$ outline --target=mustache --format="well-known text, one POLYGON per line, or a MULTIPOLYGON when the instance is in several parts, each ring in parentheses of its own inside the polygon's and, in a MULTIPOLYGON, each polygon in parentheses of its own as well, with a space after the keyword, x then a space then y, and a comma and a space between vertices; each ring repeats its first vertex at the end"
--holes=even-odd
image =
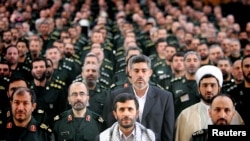
POLYGON ((227 119, 221 118, 217 120, 217 122, 222 121, 228 122, 225 120, 227 119))
POLYGON ((136 80, 139 81, 144 80, 143 77, 140 77, 136 80))
POLYGON ((127 116, 123 118, 121 119, 123 120, 133 120, 127 116))
POLYGON ((24 110, 19 110, 15 113, 20 114, 24 113, 24 110))
POLYGON ((83 102, 78 100, 78 101, 75 102, 74 105, 77 104, 85 104, 83 102))

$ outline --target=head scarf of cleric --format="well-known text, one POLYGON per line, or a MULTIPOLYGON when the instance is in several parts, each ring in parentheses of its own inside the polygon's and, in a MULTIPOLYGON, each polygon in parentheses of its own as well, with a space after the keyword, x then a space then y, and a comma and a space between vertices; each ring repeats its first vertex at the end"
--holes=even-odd
POLYGON ((220 93, 221 88, 223 84, 223 76, 221 71, 218 67, 211 65, 207 65, 200 67, 197 71, 195 75, 199 93, 200 93, 201 98, 205 103, 209 104, 211 101, 212 97, 220 93))

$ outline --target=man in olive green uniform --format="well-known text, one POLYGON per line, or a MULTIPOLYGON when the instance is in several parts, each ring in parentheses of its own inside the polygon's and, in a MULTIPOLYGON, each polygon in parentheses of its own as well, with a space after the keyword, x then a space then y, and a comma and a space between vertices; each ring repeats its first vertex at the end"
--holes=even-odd
POLYGON ((98 45, 95 44, 99 44, 99 47, 103 49, 104 54, 106 58, 107 59, 111 61, 113 61, 114 57, 112 47, 113 49, 113 44, 108 42, 104 38, 102 32, 98 30, 94 30, 91 35, 89 43, 82 48, 81 60, 83 60, 88 52, 90 52, 92 48, 93 48, 98 45))
POLYGON ((159 79, 158 84, 160 84, 165 90, 169 90, 169 87, 171 83, 171 81, 177 80, 177 79, 182 77, 185 73, 184 60, 184 53, 182 52, 179 52, 175 53, 170 61, 171 62, 172 74, 165 74, 159 75, 159 79))
MULTIPOLYGON (((102 88, 106 88, 106 89, 110 87, 110 82, 111 84, 110 80, 112 75, 109 74, 109 72, 110 72, 112 68, 109 65, 103 66, 102 63, 98 57, 95 53, 91 53, 91 52, 87 54, 84 60, 83 65, 83 66, 87 64, 95 64, 99 66, 100 68, 100 74, 98 82, 102 88)), ((82 76, 80 75, 78 75, 75 80, 78 79, 82 79, 82 76)))
POLYGON ((72 82, 85 82, 89 91, 89 95, 90 97, 89 101, 88 108, 89 109, 94 112, 100 115, 104 114, 103 113, 103 109, 105 102, 106 96, 107 98, 110 92, 109 89, 101 87, 100 83, 98 82, 100 75, 100 69, 98 65, 94 64, 85 64, 82 69, 82 72, 79 78, 76 79, 72 82))
POLYGON ((117 83, 118 81, 122 81, 122 83, 125 79, 126 81, 127 75, 127 63, 130 58, 135 55, 140 55, 142 52, 140 48, 132 46, 133 47, 128 47, 130 48, 126 51, 123 61, 120 62, 120 70, 116 71, 112 79, 113 81, 113 83, 117 83))
POLYGON ((171 81, 169 89, 174 95, 175 101, 175 117, 177 118, 180 112, 187 107, 198 102, 199 102, 199 94, 197 88, 196 90, 197 85, 195 79, 195 74, 198 69, 199 69, 200 65, 200 57, 197 53, 193 51, 188 51, 190 52, 185 53, 184 58, 184 65, 186 72, 184 75, 184 76, 177 78, 173 78, 171 81))
POLYGON ((227 90, 231 87, 235 85, 234 79, 233 78, 231 74, 232 70, 232 63, 230 59, 228 58, 223 58, 219 59, 217 63, 217 67, 222 71, 223 77, 223 81, 222 92, 225 93, 226 93, 227 90))
MULTIPOLYGON (((155 42, 156 53, 153 54, 149 56, 152 62, 153 74, 151 78, 152 81, 156 83, 158 83, 159 79, 159 76, 165 74, 171 74, 172 72, 170 65, 166 63, 168 62, 166 61, 167 57, 167 46, 169 49, 170 47, 168 44, 166 39, 164 38, 160 38, 155 42)), ((176 48, 172 47, 171 48, 175 48, 174 49, 176 48)))
POLYGON ((51 126, 53 126, 53 117, 67 109, 67 101, 64 93, 65 93, 62 86, 53 82, 48 82, 46 76, 47 70, 46 65, 47 67, 47 60, 44 58, 36 58, 36 59, 32 61, 32 75, 34 79, 30 82, 30 88, 36 93, 37 99, 37 105, 33 113, 34 118, 39 122, 45 122, 51 126))
POLYGON ((109 88, 111 84, 111 80, 114 72, 113 69, 113 62, 112 62, 105 57, 107 56, 104 56, 104 53, 102 49, 100 48, 92 48, 90 52, 95 54, 98 57, 99 61, 99 62, 101 73, 105 72, 105 74, 101 74, 101 76, 105 76, 102 78, 105 78, 106 88, 109 88))
POLYGON ((88 141, 94 141, 96 136, 102 131, 104 130, 102 117, 88 109, 87 108, 88 101, 89 99, 89 95, 87 87, 85 83, 81 82, 74 82, 70 85, 69 90, 68 99, 69 103, 72 107, 73 108, 62 113, 54 118, 55 122, 54 127, 54 132, 56 140, 57 141, 62 141, 66 140, 77 141, 83 140, 88 141))
POLYGON ((45 54, 45 57, 52 60, 53 64, 54 71, 51 82, 52 81, 60 80, 62 82, 56 82, 62 84, 65 88, 67 91, 68 87, 75 78, 78 75, 75 67, 74 64, 73 60, 68 58, 62 58, 62 55, 60 51, 57 47, 53 46, 52 47, 48 47, 45 54))
POLYGON ((32 117, 32 113, 36 106, 36 97, 34 92, 27 88, 18 88, 12 95, 10 99, 11 99, 12 118, 7 122, 6 129, 7 134, 6 135, 6 139, 9 141, 19 140, 28 141, 53 141, 54 137, 52 131, 48 126, 44 124, 40 124, 32 117))

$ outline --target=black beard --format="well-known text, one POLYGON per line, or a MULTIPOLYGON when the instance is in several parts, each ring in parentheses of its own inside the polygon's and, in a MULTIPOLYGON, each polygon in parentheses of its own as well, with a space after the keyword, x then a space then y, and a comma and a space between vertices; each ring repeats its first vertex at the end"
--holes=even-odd
POLYGON ((225 73, 224 75, 223 73, 223 80, 227 79, 229 75, 230 74, 225 73))
POLYGON ((73 56, 71 53, 64 53, 65 57, 70 58, 73 56))
POLYGON ((206 99, 201 95, 200 94, 200 98, 204 101, 209 104, 211 104, 212 100, 212 98, 210 99, 206 99))
POLYGON ((11 40, 4 40, 4 43, 9 44, 11 43, 11 40))
POLYGON ((201 55, 201 60, 203 61, 207 59, 208 57, 208 55, 202 57, 201 55))
POLYGON ((34 75, 33 76, 34 79, 40 81, 42 81, 46 79, 46 73, 42 73, 44 74, 39 78, 34 75))
POLYGON ((92 87, 96 85, 96 82, 94 81, 88 81, 86 82, 88 87, 92 87))
POLYGON ((250 74, 246 75, 244 72, 243 74, 245 82, 246 80, 249 84, 250 82, 250 77, 247 76, 250 76, 250 74))
POLYGON ((47 71, 46 75, 46 79, 49 79, 52 75, 53 74, 49 72, 49 74, 47 71))

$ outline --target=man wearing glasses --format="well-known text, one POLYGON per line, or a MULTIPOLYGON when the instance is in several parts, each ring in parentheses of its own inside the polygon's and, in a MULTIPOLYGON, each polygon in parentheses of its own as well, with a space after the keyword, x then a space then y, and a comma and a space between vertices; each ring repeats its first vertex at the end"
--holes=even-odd
POLYGON ((54 132, 56 140, 57 141, 71 140, 74 141, 84 140, 89 141, 93 141, 98 134, 104 129, 103 124, 104 126, 102 117, 88 109, 87 108, 88 103, 89 99, 89 93, 86 84, 82 82, 74 82, 70 85, 68 93, 68 101, 72 108, 71 109, 64 112, 54 118, 55 122, 54 127, 54 132))

